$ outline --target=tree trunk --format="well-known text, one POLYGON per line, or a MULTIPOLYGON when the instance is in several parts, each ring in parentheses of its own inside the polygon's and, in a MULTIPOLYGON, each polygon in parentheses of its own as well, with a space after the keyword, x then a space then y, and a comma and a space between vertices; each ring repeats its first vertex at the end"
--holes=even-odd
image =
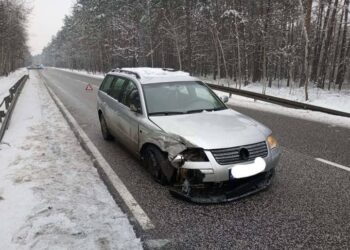
MULTIPOLYGON (((312 67, 311 72, 311 76, 310 78, 314 81, 318 80, 317 79, 317 69, 319 61, 320 51, 322 43, 322 39, 324 32, 323 28, 322 27, 323 16, 324 8, 324 1, 322 0, 320 1, 319 2, 319 7, 317 19, 317 26, 314 41, 315 39, 315 44, 313 56, 312 67)), ((328 19, 329 13, 329 8, 326 15, 325 22, 326 24, 328 19)))
POLYGON ((348 45, 348 49, 346 49, 347 26, 349 7, 349 0, 345 0, 344 5, 345 13, 345 17, 344 21, 345 25, 344 25, 342 38, 341 49, 340 54, 338 71, 336 76, 336 80, 335 84, 337 84, 339 89, 340 90, 341 90, 347 68, 346 58, 349 56, 350 50, 350 41, 349 39, 348 45))
POLYGON ((238 78, 239 89, 241 89, 241 59, 240 42, 239 33, 237 21, 237 15, 235 15, 235 19, 234 21, 236 37, 237 45, 237 52, 238 66, 237 64, 238 71, 237 80, 238 78))
POLYGON ((306 15, 302 18, 303 26, 303 33, 305 41, 304 56, 303 61, 304 59, 304 66, 303 64, 304 69, 305 85, 304 89, 305 91, 305 100, 308 101, 308 92, 309 72, 308 62, 309 54, 309 39, 310 25, 310 21, 312 5, 312 0, 308 0, 307 4, 307 8, 305 14, 304 13, 304 9, 303 5, 302 0, 299 0, 299 3, 301 15, 306 15))
MULTIPOLYGON (((333 61, 329 76, 328 86, 328 90, 330 90, 332 84, 333 84, 335 73, 337 67, 339 50, 339 44, 341 39, 342 29, 342 23, 344 15, 344 11, 345 9, 343 8, 341 16, 339 23, 338 34, 336 41, 333 42, 333 45, 335 42, 335 48, 333 61)), ((345 25, 347 25, 346 22, 345 25)))
POLYGON ((328 60, 328 55, 329 47, 335 23, 335 18, 338 2, 338 0, 335 0, 335 2, 333 6, 330 5, 329 8, 332 8, 332 11, 331 18, 328 23, 327 31, 321 48, 321 52, 320 56, 319 65, 317 72, 317 85, 318 87, 323 89, 324 88, 324 84, 326 71, 326 67, 328 60))
POLYGON ((187 58, 186 62, 187 66, 187 70, 192 73, 193 73, 192 56, 192 51, 191 32, 192 23, 191 16, 192 4, 191 0, 186 0, 185 4, 186 12, 186 40, 187 44, 186 53, 187 58))

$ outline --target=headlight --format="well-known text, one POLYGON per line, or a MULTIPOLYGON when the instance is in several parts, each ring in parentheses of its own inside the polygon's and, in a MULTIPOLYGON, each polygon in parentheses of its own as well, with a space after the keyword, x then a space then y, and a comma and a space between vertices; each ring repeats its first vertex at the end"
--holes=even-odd
POLYGON ((209 160, 206 155, 203 149, 199 148, 189 148, 191 149, 186 149, 186 150, 179 154, 171 161, 172 165, 176 167, 177 168, 181 167, 185 162, 185 161, 194 162, 208 162, 209 160))
POLYGON ((268 136, 267 140, 268 146, 269 144, 270 149, 276 148, 278 145, 278 143, 276 139, 271 135, 269 136, 268 136))
POLYGON ((182 152, 182 154, 184 158, 185 161, 200 162, 209 161, 203 149, 199 148, 191 148, 182 152))

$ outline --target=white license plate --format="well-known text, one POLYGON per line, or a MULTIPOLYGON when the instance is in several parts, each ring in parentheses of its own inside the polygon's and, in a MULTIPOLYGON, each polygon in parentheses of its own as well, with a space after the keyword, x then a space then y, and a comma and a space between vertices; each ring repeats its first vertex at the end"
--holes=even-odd
POLYGON ((264 159, 260 157, 257 157, 254 162, 249 164, 238 164, 231 168, 231 171, 230 171, 233 178, 237 179, 244 178, 248 177, 253 176, 260 173, 264 171, 266 167, 266 163, 264 159))

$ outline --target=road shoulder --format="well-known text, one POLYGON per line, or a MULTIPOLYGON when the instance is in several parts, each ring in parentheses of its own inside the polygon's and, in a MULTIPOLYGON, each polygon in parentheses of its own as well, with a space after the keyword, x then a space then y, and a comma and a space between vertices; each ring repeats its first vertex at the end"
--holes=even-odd
POLYGON ((35 73, 31 73, 31 78, 24 88, 13 115, 9 130, 6 133, 0 148, 0 156, 1 160, 0 173, 0 248, 5 249, 54 247, 59 248, 76 248, 90 249, 103 248, 126 249, 142 249, 142 244, 136 236, 132 226, 127 217, 116 204, 98 174, 90 158, 82 148, 60 112, 35 73))

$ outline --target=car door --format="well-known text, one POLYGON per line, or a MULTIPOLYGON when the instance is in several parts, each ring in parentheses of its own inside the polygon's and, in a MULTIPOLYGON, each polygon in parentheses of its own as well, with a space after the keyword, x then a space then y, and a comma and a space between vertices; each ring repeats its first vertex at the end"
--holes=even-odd
POLYGON ((108 121, 108 125, 111 130, 113 135, 119 139, 123 139, 120 129, 120 107, 121 105, 119 101, 120 101, 121 92, 125 83, 126 83, 126 79, 122 78, 123 77, 114 76, 114 80, 111 87, 109 92, 108 93, 107 103, 108 109, 106 109, 107 115, 109 119, 108 121))
POLYGON ((109 93, 111 89, 113 82, 115 79, 116 78, 112 75, 107 75, 103 81, 99 89, 98 94, 98 107, 102 112, 107 123, 107 124, 111 123, 109 115, 109 107, 107 103, 111 102, 110 101, 110 98, 109 93))
POLYGON ((136 84, 132 81, 128 80, 123 89, 120 100, 121 105, 120 112, 120 132, 122 133, 128 147, 133 153, 138 153, 139 133, 139 124, 142 117, 142 111, 139 91, 136 84), (133 105, 133 110, 130 109, 133 105))

